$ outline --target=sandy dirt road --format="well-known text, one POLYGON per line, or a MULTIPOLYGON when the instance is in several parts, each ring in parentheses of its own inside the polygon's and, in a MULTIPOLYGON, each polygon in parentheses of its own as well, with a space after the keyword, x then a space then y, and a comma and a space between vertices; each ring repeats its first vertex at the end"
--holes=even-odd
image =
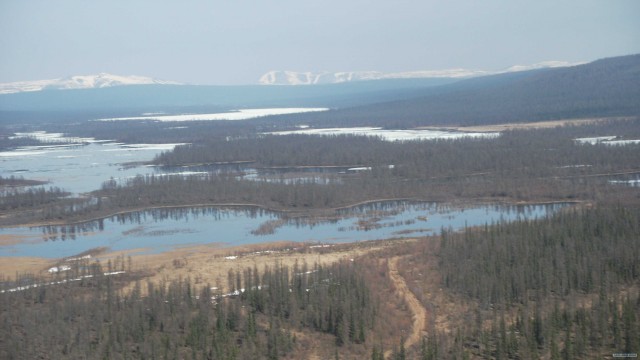
MULTIPOLYGON (((395 287, 395 292, 403 298, 412 314, 412 327, 410 335, 405 339, 404 348, 409 348, 421 341, 427 321, 427 312, 424 307, 410 290, 407 285, 405 279, 399 274, 398 267, 398 262, 401 257, 397 256, 388 260, 389 275, 395 287)), ((392 351, 390 350, 385 352, 385 358, 390 358, 392 351)))

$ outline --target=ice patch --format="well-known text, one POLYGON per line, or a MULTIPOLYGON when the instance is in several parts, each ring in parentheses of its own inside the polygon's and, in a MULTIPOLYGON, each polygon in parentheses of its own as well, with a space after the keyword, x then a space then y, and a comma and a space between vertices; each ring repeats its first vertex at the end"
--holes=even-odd
POLYGON ((121 147, 99 150, 105 152, 130 151, 156 150, 173 150, 177 146, 182 145, 186 145, 186 143, 175 143, 171 144, 133 144, 119 145, 121 147))
POLYGON ((15 157, 28 156, 39 155, 49 153, 46 151, 22 151, 16 150, 18 151, 12 151, 0 152, 0 157, 15 157))
POLYGON ((49 273, 56 273, 60 272, 67 271, 71 270, 71 267, 66 265, 62 265, 58 267, 52 267, 49 269, 48 270, 49 273))
POLYGON ((494 138, 501 135, 497 132, 479 132, 475 133, 469 132, 457 132, 430 130, 386 130, 379 127, 354 127, 350 128, 335 128, 307 129, 273 132, 266 134, 279 135, 301 134, 312 135, 325 135, 329 136, 336 135, 355 135, 377 137, 387 141, 433 140, 471 138, 494 138))
MULTIPOLYGON (((0 290, 0 293, 13 292, 28 290, 28 289, 35 288, 42 286, 46 286, 64 284, 70 282, 74 282, 79 281, 83 279, 89 278, 93 278, 93 275, 85 275, 77 278, 71 279, 38 284, 27 285, 8 289, 4 290, 0 290)), ((109 276, 123 274, 126 272, 124 271, 117 271, 113 272, 104 272, 103 275, 105 276, 109 276)))
POLYGON ((614 184, 619 184, 632 186, 637 187, 635 186, 640 187, 640 179, 635 179, 637 180, 610 180, 609 183, 614 184))
POLYGON ((195 114, 167 115, 158 115, 134 117, 109 118, 97 119, 97 121, 149 121, 147 120, 166 122, 196 121, 235 120, 247 120, 266 116, 323 111, 329 110, 326 108, 267 108, 265 109, 243 109, 231 112, 223 113, 195 114))
POLYGON ((589 144, 594 145, 601 144, 615 146, 629 145, 636 144, 640 144, 640 140, 636 139, 622 140, 616 140, 619 136, 602 136, 598 137, 593 137, 579 138, 573 139, 577 142, 581 144, 589 144))

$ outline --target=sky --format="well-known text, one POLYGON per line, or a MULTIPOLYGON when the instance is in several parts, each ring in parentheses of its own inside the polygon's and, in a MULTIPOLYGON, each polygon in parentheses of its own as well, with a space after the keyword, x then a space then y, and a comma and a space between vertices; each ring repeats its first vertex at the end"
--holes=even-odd
POLYGON ((180 0, 0 0, 0 83, 29 80, 48 79, 105 72, 121 75, 138 75, 194 84, 256 84, 261 75, 272 70, 311 71, 376 71, 389 72, 462 68, 478 70, 499 70, 514 65, 526 65, 552 60, 575 62, 590 61, 606 57, 640 53, 640 0, 418 0, 414 1, 400 0, 180 0))

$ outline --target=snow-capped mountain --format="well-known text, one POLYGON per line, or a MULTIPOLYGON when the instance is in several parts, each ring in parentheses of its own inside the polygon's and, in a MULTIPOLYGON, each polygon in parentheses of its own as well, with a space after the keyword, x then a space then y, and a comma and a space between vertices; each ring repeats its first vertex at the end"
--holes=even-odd
POLYGON ((460 78, 484 75, 488 74, 487 72, 462 69, 451 69, 439 71, 418 71, 408 72, 386 73, 375 71, 331 72, 317 72, 271 71, 263 75, 259 80, 260 84, 269 85, 298 85, 327 84, 369 80, 394 79, 423 78, 460 78))
POLYGON ((539 69, 547 68, 568 67, 584 64, 587 62, 575 62, 573 63, 565 61, 546 61, 530 65, 515 65, 508 68, 502 71, 502 73, 509 72, 515 72, 532 70, 539 69))
POLYGON ((154 84, 172 84, 176 85, 180 83, 169 81, 159 80, 148 77, 138 76, 123 76, 104 73, 93 75, 86 75, 72 76, 64 78, 30 81, 25 81, 0 84, 0 94, 5 94, 23 92, 38 91, 52 89, 78 89, 101 88, 116 86, 154 84))
POLYGON ((531 65, 516 65, 503 70, 493 71, 461 69, 432 70, 386 73, 375 71, 331 72, 306 72, 284 71, 271 71, 265 74, 259 79, 259 83, 265 85, 301 85, 324 84, 341 83, 355 81, 390 79, 431 78, 467 78, 480 76, 545 68, 564 67, 578 65, 584 63, 573 63, 562 61, 547 61, 531 65))

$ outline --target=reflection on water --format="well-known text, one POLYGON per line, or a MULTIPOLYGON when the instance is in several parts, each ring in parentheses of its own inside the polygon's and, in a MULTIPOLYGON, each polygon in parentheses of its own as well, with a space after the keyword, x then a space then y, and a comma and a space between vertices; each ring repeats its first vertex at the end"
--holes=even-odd
POLYGON ((161 252, 179 246, 215 243, 228 246, 279 241, 317 242, 348 242, 436 234, 443 228, 461 229, 468 226, 476 226, 494 222, 541 217, 554 212, 567 204, 523 206, 481 206, 461 209, 434 203, 394 201, 365 204, 337 211, 332 215, 313 217, 297 216, 250 207, 161 208, 121 214, 98 220, 73 225, 13 228, 0 229, 0 235, 17 236, 33 240, 0 247, 0 256, 20 256, 65 257, 97 247, 106 247, 116 250, 145 249, 149 252, 161 252))

